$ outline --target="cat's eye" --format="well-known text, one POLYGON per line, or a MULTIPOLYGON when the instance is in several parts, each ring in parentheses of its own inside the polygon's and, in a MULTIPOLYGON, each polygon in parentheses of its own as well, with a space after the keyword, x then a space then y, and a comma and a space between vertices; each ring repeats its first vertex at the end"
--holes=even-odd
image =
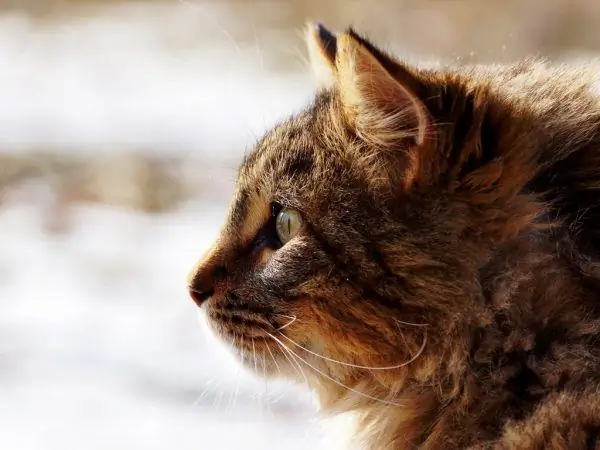
POLYGON ((303 225, 303 220, 301 214, 296 210, 289 208, 283 208, 277 215, 275 225, 277 236, 283 245, 290 241, 294 237, 295 237, 303 225))

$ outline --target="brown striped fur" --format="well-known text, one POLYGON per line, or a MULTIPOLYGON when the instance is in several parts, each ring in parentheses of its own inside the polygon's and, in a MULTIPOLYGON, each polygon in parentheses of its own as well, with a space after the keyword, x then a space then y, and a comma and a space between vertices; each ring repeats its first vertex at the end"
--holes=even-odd
POLYGON ((318 392, 323 408, 333 413, 354 412, 359 418, 357 435, 366 449, 456 448, 499 449, 593 449, 600 429, 600 102, 593 92, 598 65, 554 66, 533 59, 509 66, 411 68, 349 29, 336 37, 320 25, 308 32, 312 61, 326 77, 311 105, 269 131, 243 161, 230 213, 214 247, 189 278, 193 296, 205 307, 211 326, 223 340, 234 344, 244 364, 271 376, 281 376, 307 383, 318 392), (273 240, 273 204, 300 210, 306 224, 299 235, 282 247, 273 240))

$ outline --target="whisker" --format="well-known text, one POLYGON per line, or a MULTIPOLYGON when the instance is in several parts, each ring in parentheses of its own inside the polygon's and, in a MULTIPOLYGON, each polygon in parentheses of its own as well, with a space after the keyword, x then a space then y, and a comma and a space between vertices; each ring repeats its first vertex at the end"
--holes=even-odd
MULTIPOLYGON (((268 387, 268 380, 266 374, 266 353, 263 349, 262 361, 263 371, 263 376, 265 392, 265 397, 268 403, 269 398, 268 387)), ((268 406, 267 404, 267 408, 268 410, 268 406)))
MULTIPOLYGON (((298 374, 300 377, 300 375, 304 378, 306 385, 309 385, 308 379, 301 366, 296 359, 294 354, 286 347, 280 345, 280 347, 284 350, 283 354, 290 363, 294 368, 298 374), (290 358, 291 355, 291 360, 290 358)), ((279 344, 277 341, 275 342, 279 344)))
POLYGON ((274 331, 281 331, 281 330, 286 328, 292 324, 297 320, 296 316, 292 317, 279 314, 277 314, 277 315, 291 319, 290 322, 289 322, 278 328, 274 331))
POLYGON ((293 316, 276 313, 274 313, 271 315, 278 316, 290 319, 296 319, 296 317, 295 315, 293 316))
POLYGON ((212 378, 205 383, 207 385, 198 396, 194 401, 191 406, 193 408, 197 407, 201 400, 205 397, 210 393, 214 392, 217 387, 222 383, 218 382, 216 386, 207 386, 210 385, 214 380, 215 382, 215 378, 212 378))
POLYGON ((235 353, 236 349, 235 343, 236 343, 237 336, 235 332, 233 332, 233 341, 230 343, 229 344, 230 349, 232 353, 235 353))
POLYGON ((239 395, 239 385, 241 369, 238 369, 236 376, 235 388, 231 396, 227 410, 227 413, 231 413, 235 408, 236 403, 239 395))
POLYGON ((389 370, 401 368, 406 366, 410 364, 416 360, 422 353, 426 345, 427 337, 426 332, 424 335, 423 342, 419 350, 412 358, 407 361, 400 364, 395 365, 391 366, 375 367, 358 365, 337 360, 324 356, 312 351, 297 343, 293 340, 284 334, 280 333, 281 336, 296 346, 300 348, 308 353, 312 355, 323 359, 330 362, 335 363, 346 366, 360 369, 373 370, 389 370))
POLYGON ((310 364, 310 363, 301 357, 290 349, 280 340, 276 337, 270 333, 266 332, 269 336, 285 349, 292 353, 294 356, 321 375, 345 389, 356 394, 365 398, 386 404, 397 406, 403 406, 401 404, 387 400, 384 400, 367 394, 350 387, 344 384, 310 364))
POLYGON ((271 349, 269 345, 266 345, 266 347, 271 356, 272 359, 274 363, 277 368, 279 373, 282 374, 281 370, 271 349))
POLYGON ((244 361, 245 352, 244 347, 244 336, 242 333, 241 338, 241 343, 240 347, 241 351, 241 355, 240 356, 242 361, 244 361))
POLYGON ((257 373, 257 362, 255 346, 255 342, 254 338, 250 338, 252 339, 251 343, 252 341, 253 358, 254 366, 255 373, 257 373))
POLYGON ((221 404, 224 390, 222 388, 218 393, 214 400, 213 405, 214 410, 218 412, 221 404))
MULTIPOLYGON (((226 414, 232 413, 230 412, 233 411, 237 394, 239 387, 239 377, 240 371, 238 370, 236 377, 236 386, 234 391, 230 393, 230 396, 226 410, 226 414)), ((231 348, 232 353, 235 353, 235 344, 237 337, 236 333, 234 331, 233 336, 233 341, 230 345, 230 350, 231 348)))
POLYGON ((395 321, 399 324, 411 326, 420 327, 426 327, 430 324, 421 324, 408 322, 402 321, 398 319, 394 318, 395 321))
POLYGON ((410 347, 407 340, 405 335, 401 327, 397 325, 398 332, 404 344, 405 348, 410 348, 410 347))

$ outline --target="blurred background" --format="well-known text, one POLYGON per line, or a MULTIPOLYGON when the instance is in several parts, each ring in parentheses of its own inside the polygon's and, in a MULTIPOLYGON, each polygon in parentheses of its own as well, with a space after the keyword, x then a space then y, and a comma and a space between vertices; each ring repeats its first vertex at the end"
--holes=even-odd
POLYGON ((506 62, 531 54, 557 59, 588 58, 600 51, 600 2, 594 0, 484 1, 472 0, 331 0, 225 1, 178 0, 152 1, 0 0, 0 446, 4 449, 304 449, 320 440, 311 393, 284 383, 263 382, 239 369, 226 350, 204 333, 184 289, 187 272, 214 238, 226 211, 237 167, 244 153, 267 127, 306 104, 313 90, 300 30, 307 19, 319 19, 336 31, 351 24, 403 58, 448 62, 506 62))

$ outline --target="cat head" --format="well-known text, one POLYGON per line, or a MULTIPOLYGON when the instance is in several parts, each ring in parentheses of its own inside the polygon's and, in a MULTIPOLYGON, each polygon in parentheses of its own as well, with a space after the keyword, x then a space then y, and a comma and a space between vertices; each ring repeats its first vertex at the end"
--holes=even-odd
POLYGON ((307 39, 311 62, 322 83, 311 106, 268 131, 242 163, 230 211, 217 241, 199 263, 190 278, 190 294, 206 311, 210 327, 236 350, 245 366, 271 376, 282 376, 308 382, 329 402, 349 395, 355 398, 376 398, 410 378, 426 382, 443 367, 453 367, 465 354, 465 333, 469 325, 489 320, 482 311, 477 269, 496 243, 513 235, 531 223, 538 211, 532 199, 521 191, 532 175, 531 142, 521 130, 528 127, 526 115, 491 92, 485 78, 477 79, 457 72, 424 70, 408 66, 378 48, 351 29, 337 36, 318 24, 308 27, 307 39), (521 117, 520 122, 506 116, 507 112, 521 117))

